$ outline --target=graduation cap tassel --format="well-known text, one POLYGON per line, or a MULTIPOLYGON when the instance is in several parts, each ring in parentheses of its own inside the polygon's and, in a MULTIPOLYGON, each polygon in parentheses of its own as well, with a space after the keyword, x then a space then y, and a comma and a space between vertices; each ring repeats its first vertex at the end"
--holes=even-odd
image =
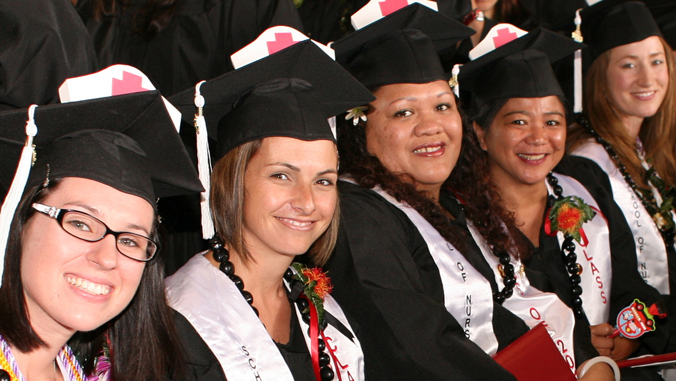
POLYGON ((460 70, 461 64, 455 64, 452 69, 452 73, 451 71, 452 76, 450 80, 449 81, 449 85, 458 99, 460 98, 459 86, 458 77, 460 70))
MULTIPOLYGON (((580 113, 583 111, 582 102, 583 95, 582 88, 582 49, 577 49, 574 54, 574 110, 573 108, 574 113, 580 113)), ((572 37, 576 42, 581 43, 583 42, 583 37, 580 28, 582 20, 580 14, 581 9, 577 9, 574 21, 577 29, 572 33, 572 37)))
POLYGON ((35 151, 33 143, 33 139, 37 132, 37 127, 34 120, 34 115, 37 105, 31 105, 28 110, 28 118, 25 129, 27 137, 14 178, 8 192, 4 202, 0 211, 0 287, 2 284, 2 276, 4 268, 4 260, 9 233, 12 221, 17 207, 24 191, 33 163, 35 151))
POLYGON ((201 211, 201 222, 203 238, 208 239, 213 238, 215 231, 210 209, 210 179, 211 169, 210 154, 208 140, 208 133, 205 119, 203 113, 203 108, 205 104, 205 100, 200 91, 200 87, 205 81, 201 81, 196 85, 194 102, 197 109, 195 116, 194 123, 196 129, 197 143, 198 169, 199 178, 205 191, 201 193, 201 199, 200 203, 201 211))

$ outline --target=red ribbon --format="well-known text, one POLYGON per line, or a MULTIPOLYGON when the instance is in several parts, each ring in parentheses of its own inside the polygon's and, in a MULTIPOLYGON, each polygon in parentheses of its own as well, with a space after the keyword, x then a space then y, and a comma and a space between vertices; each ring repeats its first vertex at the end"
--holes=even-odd
POLYGON ((311 356, 316 379, 319 381, 321 381, 321 377, 319 361, 319 350, 318 345, 319 335, 318 318, 318 314, 316 308, 312 302, 306 297, 301 296, 307 300, 308 300, 310 313, 310 329, 311 351, 311 356))
POLYGON ((552 232, 551 229, 551 218, 549 217, 552 207, 550 207, 546 212, 546 216, 544 225, 545 233, 550 236, 552 236, 556 235, 556 231, 552 232))

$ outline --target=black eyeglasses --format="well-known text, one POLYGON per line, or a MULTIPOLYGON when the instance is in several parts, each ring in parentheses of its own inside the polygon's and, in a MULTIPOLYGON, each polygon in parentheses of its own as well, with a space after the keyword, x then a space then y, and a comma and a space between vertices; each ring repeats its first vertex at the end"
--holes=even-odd
POLYGON ((159 248, 159 244, 147 237, 137 234, 129 232, 117 232, 110 229, 105 223, 94 217, 86 213, 75 210, 62 209, 33 202, 32 207, 39 212, 45 214, 59 222, 64 231, 75 237, 88 242, 97 242, 101 240, 106 236, 110 234, 115 237, 116 246, 118 251, 125 256, 131 259, 143 262, 147 262, 153 259, 159 248))

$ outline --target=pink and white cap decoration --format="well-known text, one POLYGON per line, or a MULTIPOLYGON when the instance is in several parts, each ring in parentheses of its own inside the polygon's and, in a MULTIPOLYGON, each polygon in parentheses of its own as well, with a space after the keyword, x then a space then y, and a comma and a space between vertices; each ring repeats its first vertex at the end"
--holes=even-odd
MULTIPOLYGON (((116 64, 92 74, 66 79, 59 89, 59 95, 62 103, 73 102, 120 95, 148 91, 153 91, 157 89, 143 72, 136 68, 128 65, 116 64)), ((177 131, 180 131, 181 113, 170 103, 163 97, 164 103, 177 131)))
MULTIPOLYGON (((469 52, 469 59, 474 60, 502 46, 527 34, 527 32, 512 25, 505 23, 495 25, 487 34, 486 37, 469 52)), ((452 70, 452 77, 449 83, 454 93, 458 98, 461 95, 457 78, 462 66, 459 64, 455 64, 452 70)))
POLYGON ((419 3, 435 11, 438 11, 437 3, 435 1, 421 0, 371 0, 358 11, 351 16, 352 25, 356 31, 394 12, 411 4, 419 3))
POLYGON ((501 23, 496 25, 489 31, 484 39, 475 47, 469 52, 469 57, 472 61, 502 46, 527 34, 527 32, 510 24, 505 23, 501 23))
MULTIPOLYGON (((310 39, 299 31, 293 28, 286 26, 274 26, 266 30, 255 40, 230 56, 235 70, 240 68, 284 49, 295 44, 310 39)), ((316 41, 311 40, 330 57, 335 60, 335 53, 333 49, 316 41)))

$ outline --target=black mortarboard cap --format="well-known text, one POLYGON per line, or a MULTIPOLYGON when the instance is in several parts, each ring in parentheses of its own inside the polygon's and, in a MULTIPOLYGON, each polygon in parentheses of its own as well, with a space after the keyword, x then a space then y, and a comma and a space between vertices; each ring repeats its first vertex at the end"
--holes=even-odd
POLYGON ((572 53, 581 47, 579 43, 553 32, 541 28, 537 28, 531 32, 500 47, 462 66, 458 79, 461 89, 470 91, 472 95, 472 104, 475 108, 498 99, 521 97, 529 98, 553 95, 564 96, 550 63, 554 62, 572 53))
MULTIPOLYGON (((218 159, 235 147, 249 141, 272 136, 283 136, 306 140, 326 139, 335 141, 327 119, 354 107, 369 103, 375 98, 363 86, 310 40, 306 40, 224 75, 208 81, 200 86, 200 91, 205 100, 203 111, 210 137, 218 142, 213 156, 218 159)), ((173 96, 169 99, 182 113, 184 120, 192 122, 196 109, 194 102, 195 91, 191 88, 173 96)))
POLYGON ((336 60, 342 65, 363 84, 370 89, 380 86, 397 83, 426 83, 442 79, 449 79, 444 71, 437 53, 448 48, 457 42, 472 35, 475 31, 453 19, 417 3, 405 7, 337 41, 331 46, 336 52, 336 60))
MULTIPOLYGON (((202 186, 158 92, 154 91, 69 103, 37 107, 34 114, 37 133, 33 141, 36 152, 36 159, 26 186, 30 187, 44 182, 46 178, 80 177, 98 181, 126 193, 142 197, 154 206, 156 198, 202 191, 202 186)), ((26 139, 25 128, 28 112, 24 109, 0 114, 0 166, 0 182, 5 190, 9 189, 26 139)))
POLYGON ((673 50, 676 50, 676 1, 672 0, 646 0, 645 3, 652 14, 664 38, 669 44, 673 50))
POLYGON ((461 22, 472 10, 471 0, 437 0, 438 12, 454 19, 461 22))
POLYGON ((641 41, 651 36, 661 36, 659 28, 647 7, 643 3, 636 1, 604 0, 582 10, 580 14, 582 19, 581 30, 585 44, 589 46, 592 55, 594 59, 604 52, 615 47, 641 41))

